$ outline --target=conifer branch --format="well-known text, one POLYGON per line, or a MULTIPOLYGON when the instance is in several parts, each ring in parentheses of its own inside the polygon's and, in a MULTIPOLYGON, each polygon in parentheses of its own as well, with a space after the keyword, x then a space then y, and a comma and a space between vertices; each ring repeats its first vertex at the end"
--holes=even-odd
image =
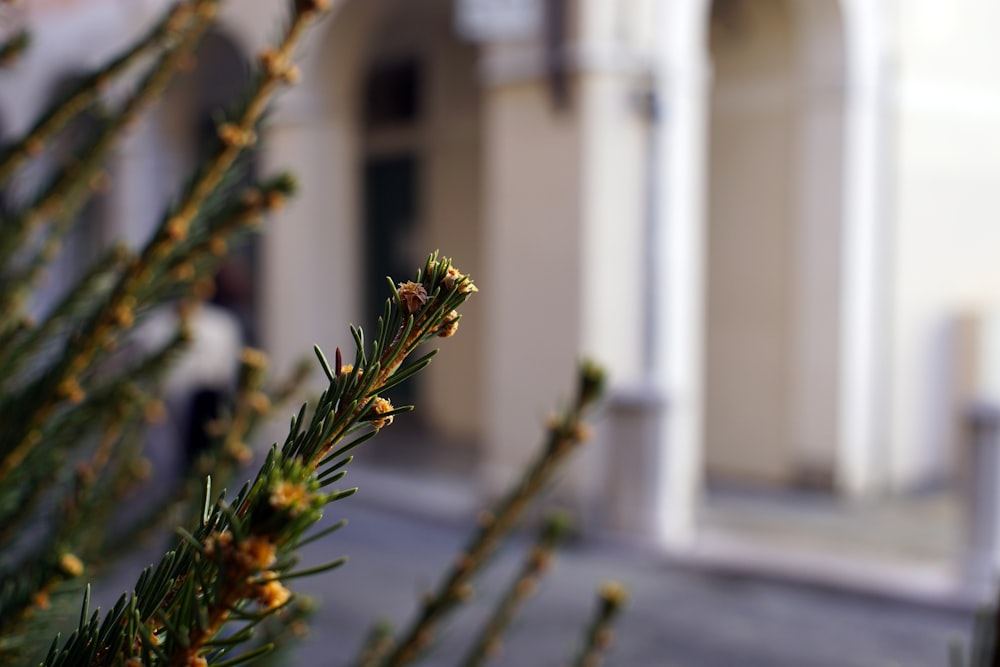
POLYGON ((481 516, 479 527, 464 551, 452 565, 446 577, 437 590, 424 601, 420 611, 390 656, 383 662, 383 667, 398 667, 412 663, 430 644, 441 620, 471 593, 471 581, 502 541, 514 527, 530 504, 546 486, 559 466, 588 436, 588 430, 582 419, 586 412, 600 396, 604 382, 603 372, 595 365, 586 362, 580 365, 577 394, 573 404, 549 424, 546 442, 541 452, 519 480, 498 503, 493 511, 481 516))
MULTIPOLYGON (((171 254, 186 236, 191 223, 208 197, 249 142, 244 139, 255 125, 267 101, 285 77, 287 70, 265 69, 244 110, 234 124, 223 124, 219 135, 225 135, 219 149, 201 170, 181 202, 163 222, 137 259, 126 269, 102 309, 92 317, 77 337, 71 340, 64 358, 29 390, 35 400, 10 439, 11 445, 0 456, 0 482, 4 479, 38 442, 32 435, 41 421, 60 403, 73 397, 72 387, 79 387, 79 378, 94 364, 99 349, 108 344, 122 331, 129 329, 134 321, 134 310, 144 304, 137 302, 136 295, 143 293, 144 287, 155 281, 163 259, 171 254), (236 127, 240 136, 222 130, 236 127)), ((214 14, 216 3, 202 0, 195 11, 194 27, 189 27, 183 47, 164 57, 164 62, 188 52, 214 14)), ((297 12, 281 41, 278 53, 288 60, 308 21, 315 17, 315 13, 297 12)), ((147 80, 160 85, 165 84, 169 69, 160 77, 158 68, 147 80)), ((131 108, 122 115, 135 113, 131 108)))
POLYGON ((9 324, 13 315, 21 312, 25 298, 31 289, 37 286, 46 269, 61 253, 63 246, 62 242, 78 222, 76 216, 93 193, 101 191, 106 187, 108 176, 106 172, 97 169, 89 181, 87 187, 77 189, 62 200, 60 208, 53 216, 53 221, 44 232, 44 238, 39 239, 38 247, 33 250, 22 248, 26 258, 10 262, 10 267, 3 277, 3 288, 0 292, 0 312, 9 314, 6 319, 9 324))
POLYGON ((271 407, 270 397, 262 391, 265 379, 266 357, 262 352, 248 348, 242 353, 232 413, 203 426, 210 437, 208 446, 191 464, 186 473, 169 493, 164 495, 163 501, 152 506, 115 535, 102 541, 94 548, 104 553, 117 553, 152 531, 163 526, 165 520, 179 515, 190 516, 192 502, 203 489, 205 476, 211 474, 215 483, 225 486, 229 483, 239 467, 249 462, 252 457, 252 451, 247 443, 263 417, 271 407))
MULTIPOLYGON (((104 568, 98 559, 160 524, 166 510, 192 504, 196 488, 205 490, 190 522, 177 528, 173 548, 138 576, 134 586, 104 613, 92 610, 87 586, 74 633, 51 642, 42 667, 233 667, 266 655, 300 624, 304 608, 289 589, 297 580, 341 567, 345 557, 320 564, 299 564, 301 546, 334 533, 344 522, 316 529, 325 508, 358 490, 339 486, 356 449, 413 406, 393 406, 384 392, 426 368, 435 352, 411 359, 418 346, 456 333, 461 305, 477 290, 472 280, 434 252, 410 280, 389 283, 391 294, 371 336, 352 326, 353 358, 337 348, 332 362, 315 349, 329 383, 313 406, 303 405, 291 420, 283 445, 274 444, 252 478, 233 495, 223 489, 239 465, 251 456, 248 439, 261 420, 294 391, 289 383, 265 389, 265 358, 257 351, 245 352, 231 409, 211 424, 209 449, 175 482, 166 500, 114 531, 87 530, 94 523, 111 523, 141 473, 143 425, 165 410, 155 393, 172 359, 189 338, 185 324, 169 343, 149 353, 130 333, 143 314, 178 299, 181 319, 208 294, 209 279, 234 241, 293 194, 294 181, 285 175, 263 181, 237 198, 232 197, 241 159, 253 146, 267 106, 278 90, 300 78, 292 56, 305 30, 329 4, 329 0, 289 0, 292 16, 273 46, 259 54, 256 73, 242 103, 227 111, 217 127, 218 141, 169 206, 148 241, 136 253, 121 248, 106 254, 37 324, 24 318, 25 302, 91 196, 102 186, 102 165, 124 131, 163 90, 213 22, 220 0, 178 0, 162 19, 131 46, 44 111, 24 137, 0 155, 0 186, 80 116, 94 109, 100 125, 31 197, 5 218, 0 230, 0 392, 0 554, 0 665, 43 656, 36 630, 59 615, 47 606, 57 591, 65 601, 86 566, 88 577, 104 568), (134 72, 137 84, 121 103, 104 110, 106 86, 134 72)), ((573 404, 550 422, 544 447, 517 483, 482 520, 461 554, 396 644, 391 627, 376 627, 359 656, 361 667, 386 667, 411 663, 425 651, 445 617, 471 595, 473 579, 565 460, 587 436, 583 418, 602 390, 603 375, 595 366, 583 364, 573 404)), ((480 665, 549 561, 559 532, 550 523, 467 657, 467 665, 480 665)), ((610 623, 624 599, 606 591, 577 663, 590 666, 607 642, 610 623)), ((21 47, 16 41, 0 44, 0 60, 21 47)))
POLYGON ((613 625, 618 616, 628 599, 628 592, 619 582, 606 582, 599 591, 597 608, 588 626, 580 649, 572 663, 572 667, 599 667, 602 661, 603 655, 611 646, 613 642, 613 625))
MULTIPOLYGON (((0 43, 0 68, 10 67, 30 45, 30 34, 25 30, 21 30, 0 43)), ((0 167, 0 183, 5 180, 3 174, 2 167, 0 167)))
POLYGON ((189 339, 187 334, 182 330, 158 350, 122 369, 121 373, 95 386, 75 410, 60 413, 48 419, 38 437, 46 442, 45 448, 36 449, 25 461, 17 484, 3 487, 3 502, 0 507, 0 549, 10 548, 9 541, 24 523, 36 517, 31 511, 50 487, 62 480, 66 457, 87 444, 87 439, 80 436, 92 423, 114 420, 120 405, 143 406, 147 400, 140 384, 160 382, 173 360, 189 339))
POLYGON ((395 645, 394 632, 392 625, 388 620, 381 620, 374 625, 366 636, 358 654, 357 667, 378 667, 393 649, 395 645))
POLYGON ((8 390, 12 389, 21 369, 38 351, 40 347, 52 341, 62 328, 70 325, 75 318, 87 313, 98 297, 110 289, 110 277, 122 269, 131 255, 125 244, 117 244, 104 253, 102 257, 92 265, 73 287, 56 305, 37 326, 23 326, 17 331, 16 340, 9 340, 0 345, 0 387, 8 390))
MULTIPOLYGON (((95 73, 79 82, 71 92, 44 111, 26 135, 6 150, 0 160, 0 183, 4 183, 30 158, 40 153, 50 138, 77 116, 91 106, 112 81, 126 71, 141 58, 156 49, 165 46, 179 31, 186 22, 192 10, 194 2, 181 2, 143 37, 95 73)), ((0 60, 5 60, 8 45, 20 52, 28 46, 27 33, 20 33, 9 40, 0 50, 0 60)))
POLYGON ((539 579, 551 565, 553 553, 566 534, 569 526, 567 518, 559 513, 547 518, 534 545, 531 549, 517 576, 504 595, 461 664, 465 667, 480 667, 501 651, 501 637, 510 625, 523 602, 535 593, 539 579))
MULTIPOLYGON (((14 588, 5 590, 0 597, 0 619, 4 619, 0 631, 8 635, 37 611, 48 609, 50 592, 62 581, 81 576, 84 565, 92 554, 81 548, 81 538, 101 516, 97 506, 103 499, 102 489, 97 485, 107 481, 103 474, 112 459, 112 455, 135 416, 142 413, 149 399, 136 392, 132 401, 117 401, 116 407, 88 460, 79 464, 75 471, 73 484, 65 498, 59 503, 60 511, 53 517, 54 527, 43 542, 21 559, 23 563, 13 572, 5 573, 4 580, 19 582, 14 588)), ((38 494, 27 502, 33 504, 38 494)), ((24 517, 33 515, 22 510, 24 517)))
POLYGON ((140 303, 151 303, 158 300, 165 294, 172 292, 186 293, 197 298, 204 297, 205 291, 198 281, 213 274, 226 255, 233 238, 258 226, 266 214, 273 213, 281 207, 286 199, 295 193, 296 185, 294 180, 289 174, 282 174, 274 178, 268 179, 245 191, 243 196, 229 203, 197 227, 189 237, 182 242, 153 279, 138 288, 136 296, 140 303))
POLYGON ((178 64, 191 53, 215 16, 218 0, 194 0, 194 4, 181 14, 182 20, 170 32, 171 40, 155 64, 117 113, 106 121, 95 139, 86 147, 78 161, 67 168, 23 210, 13 216, 0 231, 0 265, 7 264, 33 228, 56 214, 71 218, 85 199, 82 195, 90 185, 95 174, 114 145, 121 138, 123 128, 134 121, 147 106, 161 94, 178 69, 178 64))
MULTIPOLYGON (((121 601, 122 608, 130 604, 137 609, 136 621, 149 631, 134 629, 135 642, 123 644, 117 654, 108 649, 87 665, 109 665, 118 660, 157 653, 162 664, 174 667, 242 659, 232 653, 241 642, 219 642, 223 629, 231 622, 254 623, 289 603, 291 596, 283 582, 340 566, 342 558, 322 566, 296 569, 292 552, 319 518, 325 505, 350 496, 355 489, 322 491, 325 465, 317 455, 327 445, 334 447, 353 430, 341 424, 379 429, 387 426, 393 411, 376 409, 376 380, 391 381, 393 374, 383 375, 377 362, 359 373, 337 361, 336 371, 320 356, 331 381, 307 425, 303 423, 305 407, 292 422, 284 448, 273 447, 253 482, 244 487, 230 503, 220 497, 199 520, 195 531, 183 532, 176 548, 154 569, 143 574, 135 588, 134 602, 121 601)), ((388 369, 401 367, 414 342, 454 332, 455 309, 475 291, 470 280, 452 268, 450 261, 432 255, 417 276, 423 294, 431 290, 425 301, 410 303, 398 294, 386 304, 387 322, 407 322, 381 358, 376 338, 370 357, 359 345, 356 359, 384 358, 388 369), (418 336, 411 335, 417 320, 418 336)), ((106 620, 84 616, 75 638, 53 655, 46 665, 61 665, 82 649, 114 638, 106 620), (91 637, 81 645, 79 638, 91 637)), ((383 319, 378 328, 387 339, 390 331, 383 319)), ((262 365, 254 362, 245 373, 257 373, 262 365)))

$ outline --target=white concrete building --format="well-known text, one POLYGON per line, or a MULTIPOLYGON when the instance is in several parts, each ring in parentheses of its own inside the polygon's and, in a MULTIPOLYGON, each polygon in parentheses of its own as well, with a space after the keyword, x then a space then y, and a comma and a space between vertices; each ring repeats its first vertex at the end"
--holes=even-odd
MULTIPOLYGON (((531 453, 547 408, 568 392, 575 360, 585 354, 608 365, 613 379, 611 405, 600 421, 605 450, 581 464, 569 482, 580 498, 606 502, 610 491, 629 527, 677 549, 690 542, 704 480, 774 487, 816 486, 850 498, 899 492, 953 477, 961 457, 962 378, 981 365, 961 347, 956 321, 989 315, 1000 298, 1000 43, 993 38, 1000 4, 980 0, 339 0, 303 50, 304 81, 281 98, 256 161, 258 171, 294 167, 303 192, 268 230, 256 251, 256 331, 280 367, 318 343, 327 348, 349 344, 346 322, 366 322, 386 272, 410 271, 427 251, 439 248, 481 285, 457 336, 414 391, 420 414, 438 433, 477 443, 485 488, 497 488, 531 453)), ((275 28, 274 2, 229 1, 201 59, 210 77, 186 81, 124 144, 111 168, 116 183, 105 232, 141 239, 195 154, 199 126, 275 28)), ((0 76, 0 117, 7 138, 24 130, 57 81, 105 60, 152 20, 164 0, 27 0, 18 11, 36 34, 36 47, 17 68, 0 76)))

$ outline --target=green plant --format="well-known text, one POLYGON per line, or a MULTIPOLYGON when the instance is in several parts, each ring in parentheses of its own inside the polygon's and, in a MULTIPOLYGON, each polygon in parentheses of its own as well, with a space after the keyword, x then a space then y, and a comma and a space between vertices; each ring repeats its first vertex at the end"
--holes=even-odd
MULTIPOLYGON (((245 99, 218 120, 217 142, 165 213, 148 242, 136 251, 121 244, 108 249, 38 322, 27 316, 33 292, 94 191, 104 185, 102 165, 127 126, 158 97, 215 18, 218 0, 183 0, 127 51, 64 93, 23 136, 0 153, 0 190, 29 163, 68 135, 67 128, 83 114, 97 120, 93 131, 73 139, 69 158, 29 196, 4 203, 0 228, 0 589, 0 664, 152 666, 237 665, 263 656, 283 642, 307 614, 285 584, 340 567, 345 559, 310 567, 299 566, 298 548, 335 532, 342 524, 316 527, 326 507, 355 493, 339 486, 355 449, 411 407, 394 407, 383 393, 426 367, 435 352, 409 360, 420 345, 456 333, 462 305, 477 289, 449 260, 432 253, 410 281, 389 282, 390 294, 370 342, 352 326, 355 348, 346 360, 338 348, 332 362, 316 349, 328 385, 317 399, 294 413, 284 442, 274 444, 254 475, 234 494, 221 490, 242 474, 255 428, 291 398, 301 373, 269 386, 264 354, 250 349, 243 354, 236 391, 227 411, 211 425, 211 444, 162 500, 123 520, 119 511, 148 479, 143 453, 145 426, 163 412, 160 392, 171 363, 191 340, 186 318, 196 309, 228 246, 294 193, 294 179, 285 173, 237 190, 234 176, 240 156, 253 145, 261 118, 275 92, 298 78, 292 55, 300 37, 326 6, 319 0, 292 0, 289 20, 272 49, 264 51, 245 99), (105 612, 91 610, 86 583, 155 528, 174 525, 172 544, 157 563, 138 574, 134 587, 105 612), (174 336, 158 349, 138 354, 132 344, 135 328, 151 311, 176 304, 180 320, 174 336), (123 78, 134 83, 122 100, 105 96, 109 84, 123 78)), ((604 376, 596 366, 583 364, 574 401, 550 423, 544 447, 516 485, 480 522, 468 544, 399 638, 376 627, 357 661, 365 665, 408 665, 426 652, 440 622, 466 599, 474 577, 566 459, 587 436, 582 418, 600 396, 604 376)), ((557 522, 548 527, 464 664, 481 664, 543 568, 562 530, 557 522)), ((592 665, 606 642, 609 622, 625 600, 622 590, 607 588, 574 664, 592 665)), ((7 63, 29 44, 22 33, 0 46, 0 59, 7 63)))

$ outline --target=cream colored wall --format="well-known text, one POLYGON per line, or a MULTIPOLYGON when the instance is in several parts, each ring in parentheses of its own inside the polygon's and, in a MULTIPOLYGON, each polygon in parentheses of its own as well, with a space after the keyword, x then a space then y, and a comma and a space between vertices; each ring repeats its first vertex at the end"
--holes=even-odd
POLYGON ((788 129, 793 126, 790 18, 784 2, 755 3, 755 11, 735 11, 731 25, 720 21, 712 26, 711 43, 715 76, 710 130, 708 222, 705 457, 709 475, 775 483, 791 477, 794 463, 790 431, 792 316, 793 283, 792 226, 793 141, 788 129))
POLYGON ((577 100, 581 138, 579 165, 581 184, 579 251, 581 271, 577 293, 581 310, 579 354, 592 356, 609 369, 613 390, 646 389, 647 373, 644 345, 649 314, 650 294, 662 287, 645 281, 646 234, 649 176, 644 171, 649 138, 635 77, 627 74, 597 70, 589 72, 577 82, 577 100))
POLYGON ((303 83, 281 98, 267 134, 262 171, 267 174, 279 169, 294 169, 300 191, 272 221, 263 246, 262 268, 263 310, 267 315, 262 338, 276 370, 287 369, 318 343, 329 356, 337 345, 350 350, 351 339, 345 323, 361 321, 358 288, 362 266, 360 236, 356 224, 358 189, 355 161, 358 145, 351 93, 355 89, 362 39, 371 19, 364 3, 354 3, 327 20, 324 39, 308 52, 303 66, 303 83))
POLYGON ((890 439, 885 464, 893 485, 900 488, 948 473, 948 463, 954 459, 952 435, 958 415, 945 393, 953 357, 948 325, 957 314, 993 309, 1000 300, 1000 200, 996 197, 1000 180, 1000 73, 995 66, 1000 54, 994 28, 1000 21, 1000 4, 970 0, 945 3, 896 1, 899 84, 891 101, 895 135, 893 162, 896 177, 890 188, 894 249, 890 279, 894 289, 892 308, 890 439))
POLYGON ((484 93, 484 148, 486 152, 486 254, 481 296, 486 312, 485 354, 482 359, 486 381, 482 414, 487 426, 487 486, 500 489, 536 448, 548 410, 559 396, 569 398, 580 341, 580 220, 581 186, 579 168, 581 150, 578 121, 571 115, 554 114, 545 87, 537 79, 490 86, 484 93))
POLYGON ((706 451, 708 472, 717 477, 771 483, 795 481, 828 484, 833 480, 838 440, 839 334, 845 51, 837 2, 772 2, 733 6, 716 13, 710 37, 715 75, 710 133, 706 379, 706 451))
POLYGON ((576 167, 581 180, 579 212, 580 303, 580 354, 594 357, 610 371, 612 392, 648 390, 648 353, 644 348, 650 333, 650 298, 661 286, 648 283, 650 206, 652 186, 649 161, 651 136, 647 95, 651 85, 649 65, 652 6, 650 0, 626 0, 614 3, 586 0, 572 4, 571 31, 566 57, 575 73, 575 85, 569 111, 579 125, 580 153, 576 167))
MULTIPOLYGON (((477 72, 478 52, 474 46, 457 41, 452 28, 450 3, 438 2, 424 14, 428 25, 421 31, 427 78, 427 110, 423 131, 421 156, 425 161, 423 199, 426 204, 424 226, 419 242, 421 254, 436 249, 453 258, 458 268, 479 281, 484 272, 481 130, 482 125, 481 92, 477 72)), ((464 440, 481 441, 483 435, 481 383, 485 308, 480 298, 473 298, 464 309, 459 334, 441 344, 442 353, 428 369, 421 400, 425 405, 432 424, 446 435, 464 440)), ((479 297, 491 288, 485 284, 479 297)))
MULTIPOLYGON (((573 27, 566 53, 572 83, 568 108, 554 109, 536 44, 492 44, 485 53, 484 134, 487 268, 481 296, 487 312, 484 412, 487 428, 486 482, 491 489, 508 480, 537 448, 547 413, 572 397, 577 359, 590 355, 610 371, 611 393, 641 389, 645 374, 643 345, 650 298, 661 287, 644 282, 648 130, 641 102, 648 85, 648 71, 641 66, 630 30, 622 28, 621 18, 635 18, 622 7, 602 2, 581 2, 574 5, 573 27)), ((619 445, 634 448, 642 443, 603 443, 591 449, 567 474, 562 487, 569 497, 598 501, 609 487, 608 471, 595 452, 619 445)))
POLYGON ((793 254, 791 295, 793 349, 789 350, 791 358, 790 435, 798 475, 807 483, 825 483, 834 480, 838 448, 841 444, 839 392, 841 380, 841 280, 844 225, 845 85, 846 53, 842 14, 837 0, 791 2, 794 121, 790 132, 793 143, 792 197, 790 211, 794 221, 791 244, 793 254))
MULTIPOLYGON (((268 309, 276 314, 268 343, 283 360, 295 356, 318 341, 326 349, 351 346, 347 322, 364 322, 369 314, 362 312, 363 243, 360 170, 365 155, 405 150, 415 152, 421 165, 418 201, 421 208, 413 250, 414 271, 427 253, 435 249, 454 258, 457 266, 477 278, 481 276, 480 129, 479 85, 476 76, 476 49, 453 38, 449 3, 437 0, 403 4, 384 0, 342 3, 327 24, 325 37, 305 62, 306 79, 300 90, 322 90, 323 96, 292 95, 271 131, 273 164, 295 164, 303 191, 275 227, 283 230, 268 252, 268 309), (417 54, 423 64, 423 112, 419 125, 412 131, 366 135, 359 123, 361 78, 369 62, 395 53, 417 54), (316 284, 328 296, 326 307, 318 310, 310 299, 289 299, 301 285, 316 284), (304 258, 328 253, 331 260, 305 263, 304 258), (279 323, 291 320, 306 324, 290 330, 279 323), (284 238, 284 228, 297 228, 293 238, 284 238)), ((482 436, 480 383, 484 308, 476 298, 465 308, 459 336, 442 343, 447 353, 439 356, 424 374, 418 411, 441 434, 468 441, 482 436)))
MULTIPOLYGON (((475 46, 458 41, 454 35, 450 1, 426 0, 405 6, 383 2, 364 56, 369 62, 395 54, 416 55, 422 66, 421 115, 416 126, 405 132, 390 130, 378 135, 367 135, 365 151, 369 154, 409 151, 416 155, 420 166, 418 192, 419 217, 412 249, 415 269, 432 249, 453 258, 459 269, 477 278, 482 274, 481 133, 480 87, 476 67, 478 54, 475 46)), ((478 441, 482 435, 480 387, 483 326, 483 307, 477 297, 464 308, 460 335, 439 345, 446 352, 435 359, 423 376, 417 409, 440 434, 463 441, 478 441)))

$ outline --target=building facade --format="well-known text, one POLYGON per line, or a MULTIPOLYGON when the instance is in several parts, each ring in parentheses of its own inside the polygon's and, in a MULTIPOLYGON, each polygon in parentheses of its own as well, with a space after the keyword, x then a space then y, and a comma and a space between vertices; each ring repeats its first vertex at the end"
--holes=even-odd
MULTIPOLYGON (((466 311, 461 334, 432 365, 413 395, 423 420, 438 434, 476 443, 484 489, 497 490, 531 454, 548 405, 568 392, 576 359, 587 355, 607 365, 613 379, 610 404, 597 421, 602 443, 573 469, 569 488, 587 505, 614 505, 618 524, 676 548, 691 541, 704 480, 773 487, 819 487, 850 498, 898 492, 952 478, 961 460, 961 409, 988 370, 958 323, 987 318, 1000 298, 1000 199, 1000 71, 991 66, 1000 54, 992 33, 1000 8, 983 0, 758 0, 339 0, 303 50, 303 82, 282 96, 249 171, 295 168, 302 191, 247 256, 254 277, 250 328, 281 368, 313 345, 349 345, 346 322, 364 323, 384 293, 382 276, 409 270, 436 247, 475 277, 482 290, 466 311)), ((198 152, 199 137, 274 29, 274 2, 230 2, 199 55, 204 74, 185 78, 126 141, 109 168, 116 183, 101 234, 141 240, 198 152)), ((35 49, 0 81, 0 120, 7 138, 22 132, 58 82, 106 59, 153 20, 163 0, 41 0, 23 3, 17 16, 36 33, 35 49)))

